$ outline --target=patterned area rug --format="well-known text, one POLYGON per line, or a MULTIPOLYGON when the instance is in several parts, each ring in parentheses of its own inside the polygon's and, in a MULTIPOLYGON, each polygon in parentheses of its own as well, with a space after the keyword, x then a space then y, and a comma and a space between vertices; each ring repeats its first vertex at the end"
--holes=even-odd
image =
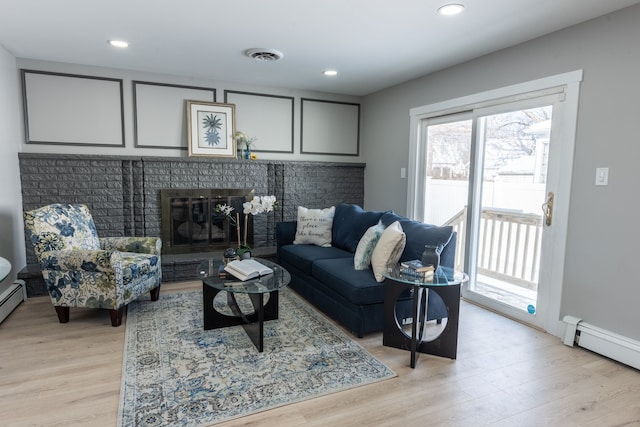
MULTIPOLYGON (((265 322, 264 352, 259 354, 241 326, 203 331, 202 294, 197 291, 162 294, 159 301, 140 300, 128 305, 119 422, 119 426, 200 426, 209 425, 288 404, 394 377, 395 373, 326 319, 307 303, 291 291, 286 289, 280 293, 280 319, 265 322)), ((220 292, 213 304, 222 312, 227 294, 220 292)))

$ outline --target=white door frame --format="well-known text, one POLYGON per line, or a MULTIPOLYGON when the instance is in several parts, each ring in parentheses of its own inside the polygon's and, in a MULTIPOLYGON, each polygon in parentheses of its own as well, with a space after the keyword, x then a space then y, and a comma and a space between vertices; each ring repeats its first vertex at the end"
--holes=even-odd
POLYGON ((424 189, 424 179, 426 172, 426 151, 420 144, 421 138, 421 120, 433 117, 457 113, 501 102, 515 101, 527 97, 530 92, 546 93, 558 93, 559 89, 564 92, 565 99, 563 105, 564 111, 562 123, 551 130, 556 143, 550 145, 550 161, 547 179, 547 187, 556 191, 551 238, 545 242, 541 252, 550 260, 542 264, 550 267, 540 272, 540 281, 545 280, 551 286, 544 286, 538 297, 541 306, 546 308, 541 315, 541 325, 544 330, 556 336, 561 336, 564 328, 560 318, 560 313, 566 244, 574 149, 577 127, 579 89, 583 74, 582 69, 570 72, 428 105, 411 109, 410 116, 409 176, 407 198, 407 210, 409 218, 424 219, 425 194, 424 189))

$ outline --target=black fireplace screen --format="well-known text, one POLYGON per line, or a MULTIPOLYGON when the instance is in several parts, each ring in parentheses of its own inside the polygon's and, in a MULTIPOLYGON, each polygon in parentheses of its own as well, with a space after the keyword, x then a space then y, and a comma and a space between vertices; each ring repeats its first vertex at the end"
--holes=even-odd
MULTIPOLYGON (((243 203, 252 199, 254 190, 238 189, 168 189, 161 191, 163 253, 171 254, 216 251, 238 246, 238 230, 231 223, 224 214, 216 211, 217 205, 226 205, 234 208, 232 214, 235 219, 239 213, 240 235, 244 240, 245 224, 243 212, 243 203)), ((250 246, 253 242, 253 230, 252 215, 248 215, 247 230, 247 242, 250 246)))

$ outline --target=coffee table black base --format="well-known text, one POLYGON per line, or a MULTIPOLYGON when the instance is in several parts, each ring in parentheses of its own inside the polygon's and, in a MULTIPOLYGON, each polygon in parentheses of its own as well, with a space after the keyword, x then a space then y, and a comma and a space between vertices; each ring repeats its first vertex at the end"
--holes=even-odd
POLYGON ((214 299, 221 290, 216 289, 210 286, 203 285, 203 298, 204 330, 241 325, 259 352, 263 352, 264 332, 264 322, 271 320, 278 319, 278 297, 279 293, 277 290, 267 294, 270 299, 264 304, 264 294, 247 294, 251 300, 254 312, 250 314, 245 314, 241 311, 236 299, 235 295, 231 290, 227 291, 227 302, 234 316, 229 316, 219 312, 214 309, 213 304, 214 299))
POLYGON ((456 359, 460 300, 460 285, 438 286, 413 286, 387 278, 385 284, 384 324, 383 335, 383 345, 401 349, 409 350, 411 354, 410 366, 415 369, 417 353, 424 353, 452 359, 456 359), (431 341, 422 341, 423 333, 426 320, 427 294, 428 290, 438 294, 444 302, 448 314, 447 323, 440 335, 431 341), (396 316, 395 310, 397 300, 408 289, 413 289, 413 311, 412 336, 406 334, 396 316))

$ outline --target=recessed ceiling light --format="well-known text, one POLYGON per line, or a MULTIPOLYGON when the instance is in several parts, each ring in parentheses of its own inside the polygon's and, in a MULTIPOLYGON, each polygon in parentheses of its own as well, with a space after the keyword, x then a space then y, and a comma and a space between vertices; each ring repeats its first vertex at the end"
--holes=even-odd
POLYGON ((322 72, 324 73, 323 74, 327 76, 335 76, 339 73, 335 70, 326 70, 322 72))
POLYGON ((128 47, 128 43, 124 41, 120 40, 108 40, 107 42, 112 46, 121 48, 125 48, 128 47))
POLYGON ((438 11, 441 15, 446 16, 451 16, 456 15, 460 13, 464 10, 464 5, 460 4, 448 4, 439 8, 438 11))

